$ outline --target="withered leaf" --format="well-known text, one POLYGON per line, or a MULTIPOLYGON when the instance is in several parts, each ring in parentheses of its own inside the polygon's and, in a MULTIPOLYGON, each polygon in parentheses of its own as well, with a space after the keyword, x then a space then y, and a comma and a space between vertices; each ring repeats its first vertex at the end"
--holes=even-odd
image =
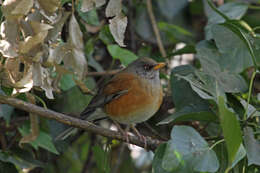
POLYGON ((53 28, 54 27, 48 24, 38 22, 34 21, 29 21, 30 24, 33 30, 34 34, 38 34, 40 32, 49 30, 53 28))
POLYGON ((83 35, 81 31, 78 23, 74 15, 74 13, 71 17, 69 24, 69 40, 70 44, 74 46, 74 47, 79 49, 83 49, 83 35))
POLYGON ((51 14, 56 11, 59 7, 61 2, 60 0, 38 0, 38 1, 40 5, 44 10, 44 11, 50 15, 51 14))
POLYGON ((24 53, 24 54, 27 53, 33 48, 39 44, 43 42, 48 33, 48 31, 44 31, 39 33, 34 36, 29 36, 24 40, 26 41, 20 42, 19 47, 19 52, 24 53))
POLYGON ((13 57, 17 57, 18 55, 16 51, 16 48, 9 43, 8 41, 4 40, 0 40, 0 51, 4 57, 12 58, 13 57))
POLYGON ((109 27, 110 31, 113 36, 115 40, 121 47, 125 47, 126 45, 124 43, 124 34, 126 30, 127 24, 127 17, 125 16, 121 13, 120 14, 113 18, 108 21, 110 22, 109 27))
POLYGON ((33 6, 33 4, 34 0, 20 0, 20 1, 11 12, 11 14, 18 15, 26 15, 28 12, 29 14, 29 12, 33 6))
POLYGON ((6 40, 11 44, 13 45, 16 44, 18 35, 18 27, 17 20, 9 19, 10 20, 6 20, 1 23, 1 32, 0 32, 2 39, 6 40))
POLYGON ((86 12, 94 8, 95 7, 99 7, 105 4, 106 2, 106 0, 83 0, 82 3, 81 10, 82 12, 86 12))
POLYGON ((121 0, 110 0, 106 8, 105 15, 106 13, 106 17, 112 17, 117 15, 120 14, 122 9, 122 5, 121 0))

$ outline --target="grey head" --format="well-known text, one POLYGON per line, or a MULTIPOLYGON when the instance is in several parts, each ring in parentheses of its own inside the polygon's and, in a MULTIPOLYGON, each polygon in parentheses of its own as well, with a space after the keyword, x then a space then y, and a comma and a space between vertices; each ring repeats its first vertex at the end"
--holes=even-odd
POLYGON ((140 58, 136 60, 130 64, 128 66, 124 71, 130 72, 139 76, 142 78, 147 79, 154 82, 159 82, 159 69, 165 66, 165 64, 163 63, 158 63, 154 60, 150 58, 144 57, 145 58, 140 58))

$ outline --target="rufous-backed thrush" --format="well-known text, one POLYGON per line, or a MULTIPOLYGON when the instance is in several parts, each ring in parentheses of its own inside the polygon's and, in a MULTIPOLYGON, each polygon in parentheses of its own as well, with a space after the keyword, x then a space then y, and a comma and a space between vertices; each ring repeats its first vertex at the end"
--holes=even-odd
MULTIPOLYGON (((148 58, 139 58, 130 64, 123 70, 117 73, 104 85, 98 91, 84 111, 80 114, 80 118, 88 120, 89 116, 98 108, 101 108, 105 114, 113 120, 122 124, 131 125, 143 122, 147 120, 156 113, 162 103, 163 95, 162 89, 159 76, 159 69, 166 65, 163 63, 158 63, 152 59, 148 58)), ((69 129, 57 138, 64 137, 71 129, 69 129)))

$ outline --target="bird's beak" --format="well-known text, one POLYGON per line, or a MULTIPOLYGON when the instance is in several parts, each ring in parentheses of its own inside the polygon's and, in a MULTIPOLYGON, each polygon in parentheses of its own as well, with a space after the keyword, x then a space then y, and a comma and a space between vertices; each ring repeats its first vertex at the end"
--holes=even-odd
POLYGON ((153 68, 154 70, 158 70, 162 68, 167 64, 164 63, 160 63, 156 64, 153 68))

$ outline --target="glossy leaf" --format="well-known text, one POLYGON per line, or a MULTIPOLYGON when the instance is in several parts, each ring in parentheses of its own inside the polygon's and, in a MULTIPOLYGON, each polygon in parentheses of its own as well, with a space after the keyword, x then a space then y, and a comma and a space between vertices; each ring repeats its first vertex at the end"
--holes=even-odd
POLYGON ((168 143, 163 157, 162 166, 165 170, 170 171, 175 170, 182 166, 189 167, 191 170, 205 172, 213 172, 217 171, 219 167, 219 163, 215 153, 208 145, 206 141, 201 137, 199 133, 195 131, 192 127, 186 126, 174 126, 171 133, 171 139, 168 143))
POLYGON ((222 62, 222 67, 223 65, 225 69, 230 69, 228 70, 235 73, 239 73, 241 72, 245 69, 253 65, 253 64, 250 53, 246 45, 242 39, 232 31, 230 29, 223 25, 214 25, 214 27, 212 27, 212 34, 219 52, 224 56, 221 57, 225 57, 225 62, 222 62))
POLYGON ((223 132, 224 137, 226 142, 228 153, 229 160, 229 164, 231 164, 234 160, 239 148, 242 141, 242 136, 239 123, 237 118, 235 114, 228 109, 225 104, 225 102, 223 96, 219 96, 218 99, 219 112, 220 118, 220 122, 223 132))
MULTIPOLYGON (((219 12, 220 12, 225 15, 230 19, 241 19, 242 17, 246 12, 248 8, 248 6, 246 3, 236 2, 229 2, 231 3, 226 3, 221 6, 218 8, 219 12)), ((212 38, 211 28, 213 28, 213 24, 216 24, 225 22, 225 19, 214 11, 214 10, 211 9, 209 14, 208 15, 208 23, 206 27, 205 28, 206 32, 206 36, 208 40, 212 38)))
POLYGON ((190 84, 181 77, 184 76, 191 75, 195 73, 195 69, 192 66, 186 65, 182 66, 179 66, 173 69, 171 74, 171 78, 170 83, 171 81, 172 97, 173 99, 175 104, 176 110, 173 114, 168 117, 157 124, 165 124, 174 121, 200 120, 213 120, 215 119, 215 115, 211 111, 209 103, 205 100, 200 97, 195 91, 193 91, 190 84))
MULTIPOLYGON (((220 53, 216 46, 212 42, 208 41, 203 41, 196 45, 197 54, 197 58, 198 57, 201 63, 201 65, 204 71, 205 72, 209 75, 215 78, 215 79, 224 91, 227 92, 235 93, 240 92, 245 92, 247 89, 247 85, 245 81, 240 75, 235 73, 236 69, 241 69, 239 64, 237 63, 238 61, 235 56, 234 58, 233 56, 233 60, 237 62, 231 63, 232 59, 228 59, 231 57, 225 56, 225 54, 220 53)), ((245 58, 247 57, 242 57, 245 58)))
POLYGON ((247 151, 248 165, 257 164, 255 165, 260 165, 260 154, 259 156, 260 150, 260 141, 256 139, 255 140, 253 129, 250 127, 245 127, 244 130, 244 139, 246 151, 247 151))

